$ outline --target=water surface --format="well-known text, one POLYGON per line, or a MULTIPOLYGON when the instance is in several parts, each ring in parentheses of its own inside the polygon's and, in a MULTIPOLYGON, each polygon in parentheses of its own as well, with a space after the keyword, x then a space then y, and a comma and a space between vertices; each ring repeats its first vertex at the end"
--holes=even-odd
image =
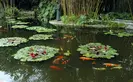
MULTIPOLYGON (((133 46, 132 48, 131 44, 133 41, 133 37, 128 37, 118 38, 117 36, 105 35, 103 33, 104 30, 90 29, 61 29, 60 32, 56 32, 57 36, 61 36, 64 34, 62 33, 73 35, 71 36, 77 37, 72 40, 68 42, 67 40, 57 40, 37 41, 30 41, 27 43, 21 44, 16 47, 6 47, 0 48, 0 81, 13 82, 133 82, 133 46), (53 58, 49 60, 41 62, 31 63, 33 62, 20 62, 19 60, 15 60, 12 56, 12 54, 14 54, 21 48, 23 48, 32 45, 47 45, 53 47, 61 47, 65 50, 70 50, 71 54, 70 61, 67 65, 59 65, 64 69, 60 71, 53 70, 48 67, 52 65, 53 58), (110 60, 102 59, 100 59, 96 60, 97 65, 92 65, 92 61, 83 61, 79 60, 80 53, 75 50, 77 49, 79 45, 89 43, 91 42, 99 42, 106 45, 109 45, 118 50, 118 52, 120 55, 110 60), (92 67, 105 67, 102 65, 104 62, 108 62, 121 64, 123 68, 119 70, 112 70, 108 69, 104 71, 101 71, 93 70, 92 67)), ((21 30, 16 29, 16 30, 11 29, 6 32, 1 31, 0 34, 0 38, 17 36, 18 37, 23 37, 27 38, 37 33, 33 31, 21 30)))

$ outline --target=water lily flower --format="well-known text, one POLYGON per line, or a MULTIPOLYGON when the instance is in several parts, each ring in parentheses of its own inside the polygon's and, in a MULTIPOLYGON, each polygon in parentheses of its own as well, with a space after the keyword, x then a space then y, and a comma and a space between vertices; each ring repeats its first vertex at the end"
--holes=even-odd
POLYGON ((43 54, 46 54, 46 51, 44 50, 43 54))
POLYGON ((30 55, 33 59, 34 58, 37 56, 33 53, 30 53, 30 55))
POLYGON ((104 48, 106 51, 108 49, 106 45, 104 48))

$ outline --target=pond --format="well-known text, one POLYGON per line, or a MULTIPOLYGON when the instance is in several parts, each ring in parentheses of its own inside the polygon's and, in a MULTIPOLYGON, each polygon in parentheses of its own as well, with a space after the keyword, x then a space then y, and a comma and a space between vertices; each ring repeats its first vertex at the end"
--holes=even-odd
MULTIPOLYGON (((84 29, 86 28, 78 29, 79 28, 73 29, 65 29, 61 28, 59 32, 55 32, 57 36, 62 36, 64 33, 75 37, 74 39, 69 41, 65 40, 56 40, 36 41, 32 41, 32 40, 27 43, 25 43, 21 44, 16 47, 0 47, 0 81, 3 82, 54 82, 133 82, 133 48, 131 44, 133 41, 133 37, 122 37, 122 38, 115 36, 108 35, 104 35, 103 31, 106 31, 101 29, 100 30, 94 29, 84 29), (54 64, 51 63, 54 59, 54 58, 41 62, 20 62, 19 60, 15 60, 12 56, 12 54, 15 54, 19 49, 25 47, 30 46, 33 45, 45 45, 55 47, 61 47, 65 50, 70 50, 71 54, 68 64, 59 66, 63 68, 63 70, 54 70, 49 67, 54 64), (78 46, 82 44, 86 44, 92 42, 98 42, 103 44, 112 46, 114 49, 118 50, 119 56, 116 56, 116 57, 109 60, 107 59, 99 59, 95 60, 96 64, 92 66, 92 61, 83 61, 79 60, 80 54, 77 50, 78 46), (92 69, 94 67, 103 67, 103 63, 107 63, 106 62, 116 63, 121 64, 123 68, 121 69, 110 70, 110 69, 105 70, 101 71, 92 69)), ((0 31, 0 38, 13 36, 22 37, 28 38, 34 34, 37 34, 37 32, 24 30, 22 29, 10 29, 7 31, 0 31)))

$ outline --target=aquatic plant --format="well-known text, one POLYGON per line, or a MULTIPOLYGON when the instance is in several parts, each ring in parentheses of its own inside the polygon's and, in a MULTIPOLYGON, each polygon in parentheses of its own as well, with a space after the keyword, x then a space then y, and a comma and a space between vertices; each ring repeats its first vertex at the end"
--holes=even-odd
POLYGON ((89 43, 89 44, 78 46, 80 47, 76 50, 81 52, 79 53, 86 57, 91 58, 89 57, 94 58, 105 58, 110 59, 114 57, 116 56, 114 55, 118 55, 117 50, 116 50, 112 48, 110 47, 112 46, 107 45, 103 45, 100 43, 89 43))
POLYGON ((42 24, 44 23, 48 23, 50 19, 55 18, 55 9, 56 3, 53 1, 46 0, 42 0, 39 5, 38 10, 38 18, 42 23, 42 24))
POLYGON ((126 37, 133 36, 133 34, 125 32, 117 31, 111 31, 111 30, 108 32, 103 33, 106 35, 110 34, 108 35, 112 35, 120 37, 126 37))
POLYGON ((31 46, 23 48, 17 51, 17 53, 13 55, 15 59, 17 59, 21 61, 26 61, 35 62, 36 61, 37 62, 47 60, 55 56, 56 53, 58 53, 59 49, 47 46, 43 46, 36 45, 32 46, 31 46))
POLYGON ((69 50, 68 50, 62 55, 68 56, 72 55, 71 54, 69 50))
POLYGON ((39 34, 37 34, 32 36, 28 39, 33 40, 44 40, 53 39, 52 35, 39 34))
POLYGON ((21 25, 25 25, 29 24, 29 22, 25 22, 19 21, 15 19, 9 18, 7 18, 6 21, 7 24, 12 24, 21 25))
POLYGON ((28 40, 24 38, 18 37, 10 37, 8 38, 1 38, 0 41, 0 47, 11 46, 17 46, 19 44, 27 42, 28 40))
POLYGON ((17 21, 14 19, 6 19, 6 23, 9 24, 15 24, 17 21))
POLYGON ((28 26, 26 25, 15 25, 10 28, 16 28, 14 29, 18 28, 20 29, 24 28, 28 28, 28 26))
POLYGON ((28 30, 34 30, 40 33, 41 32, 55 32, 56 30, 57 29, 52 29, 39 26, 34 26, 26 28, 28 30))
POLYGON ((14 24, 19 25, 26 25, 30 23, 28 22, 26 22, 18 21, 14 24))

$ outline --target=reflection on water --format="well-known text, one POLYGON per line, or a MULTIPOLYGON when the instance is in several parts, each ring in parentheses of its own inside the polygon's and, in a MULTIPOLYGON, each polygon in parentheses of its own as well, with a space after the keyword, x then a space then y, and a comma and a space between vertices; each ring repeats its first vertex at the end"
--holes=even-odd
MULTIPOLYGON (((133 47, 131 46, 131 42, 133 42, 133 38, 131 37, 119 38, 115 36, 107 35, 105 35, 101 32, 104 30, 86 29, 75 29, 70 31, 70 28, 68 32, 68 33, 75 37, 74 39, 68 42, 67 40, 58 40, 38 41, 29 41, 28 43, 20 44, 19 46, 15 47, 8 47, 0 48, 0 80, 3 80, 9 82, 132 82, 133 77, 133 47), (13 59, 12 54, 16 53, 19 49, 27 46, 31 46, 32 45, 48 45, 54 47, 61 47, 65 50, 69 50, 72 54, 70 58, 70 62, 66 65, 62 65, 60 66, 64 69, 60 71, 56 71, 49 68, 52 64, 53 59, 52 59, 38 63, 37 62, 31 63, 33 62, 21 62, 18 60, 13 59), (99 42, 106 45, 109 45, 118 50, 118 52, 120 55, 111 60, 101 59, 96 60, 96 65, 92 65, 92 61, 80 61, 79 58, 80 54, 75 50, 77 49, 79 45, 88 43, 90 42, 99 42), (123 68, 119 70, 120 69, 114 70, 108 69, 103 71, 93 70, 92 67, 104 67, 102 64, 106 62, 117 63, 122 65, 123 68)), ((0 38, 14 36, 19 36, 27 38, 32 35, 37 33, 36 32, 23 30, 19 30, 15 29, 17 30, 10 30, 8 33, 0 32, 0 38)), ((61 37, 64 30, 61 30, 62 34, 58 33, 61 37)), ((67 31, 64 32, 67 33, 67 31)))
POLYGON ((11 76, 2 71, 0 71, 0 82, 12 82, 11 76))

